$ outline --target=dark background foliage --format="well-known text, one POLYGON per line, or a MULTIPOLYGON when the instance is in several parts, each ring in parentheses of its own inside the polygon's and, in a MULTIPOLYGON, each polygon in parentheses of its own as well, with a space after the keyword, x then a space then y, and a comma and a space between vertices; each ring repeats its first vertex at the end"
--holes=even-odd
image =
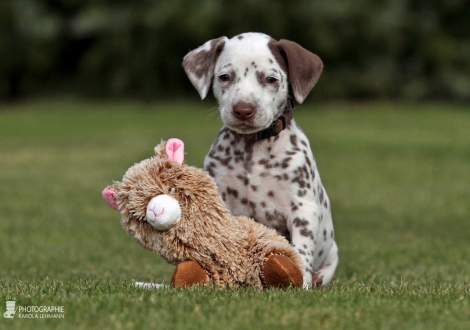
POLYGON ((283 38, 293 40, 320 56, 326 67, 313 95, 316 100, 359 99, 375 98, 419 100, 440 99, 463 101, 470 101, 470 0, 313 0, 201 0, 0 0, 0 99, 13 99, 26 96, 72 94, 102 97, 133 97, 149 99, 186 95, 195 96, 181 66, 183 56, 206 41, 224 35, 230 37, 243 32, 254 31, 267 33, 277 39, 283 38))

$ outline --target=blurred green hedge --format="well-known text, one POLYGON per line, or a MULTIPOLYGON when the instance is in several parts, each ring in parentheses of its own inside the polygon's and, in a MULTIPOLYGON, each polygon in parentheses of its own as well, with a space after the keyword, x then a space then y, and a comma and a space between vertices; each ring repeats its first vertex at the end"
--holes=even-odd
POLYGON ((314 99, 359 99, 374 98, 419 100, 430 99, 470 100, 470 0, 334 0, 324 1, 292 0, 288 1, 274 0, 140 0, 0 0, 0 99, 13 98, 27 95, 73 93, 104 97, 135 97, 154 98, 181 95, 191 88, 181 66, 183 55, 210 39, 224 35, 231 37, 242 32, 255 31, 267 33, 277 39, 292 39, 320 56, 325 63, 324 73, 313 94, 314 99))

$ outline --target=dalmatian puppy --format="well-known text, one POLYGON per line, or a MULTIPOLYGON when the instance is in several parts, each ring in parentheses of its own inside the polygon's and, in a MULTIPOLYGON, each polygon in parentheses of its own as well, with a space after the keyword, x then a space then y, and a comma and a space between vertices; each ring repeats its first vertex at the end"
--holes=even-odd
POLYGON ((289 240, 303 261, 305 268, 303 279, 305 287, 327 285, 333 276, 338 262, 338 249, 335 242, 330 203, 323 185, 307 138, 293 118, 293 105, 289 95, 289 84, 297 102, 302 103, 319 78, 323 65, 320 58, 293 42, 286 40, 277 41, 267 35, 259 33, 243 33, 228 40, 226 36, 211 40, 184 56, 183 66, 190 80, 203 100, 211 87, 219 105, 220 116, 224 124, 204 161, 204 168, 215 180, 222 198, 234 215, 245 215, 275 230, 289 240))

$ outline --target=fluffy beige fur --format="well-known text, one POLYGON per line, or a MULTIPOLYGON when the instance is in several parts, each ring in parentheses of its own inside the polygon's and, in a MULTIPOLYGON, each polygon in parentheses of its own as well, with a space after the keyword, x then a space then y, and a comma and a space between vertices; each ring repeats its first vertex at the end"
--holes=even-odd
POLYGON ((121 213, 121 223, 124 229, 145 248, 163 257, 172 265, 191 260, 197 261, 208 275, 212 283, 220 287, 249 286, 263 288, 263 265, 267 257, 272 254, 279 254, 290 258, 299 269, 303 271, 302 262, 288 242, 274 231, 244 216, 233 216, 228 210, 219 194, 214 180, 201 169, 170 161, 165 154, 165 141, 155 148, 156 156, 136 164, 127 170, 121 182, 117 182, 107 188, 116 191, 116 202, 121 213), (147 205, 152 198, 161 194, 167 194, 173 197, 179 202, 182 213, 181 220, 168 230, 160 231, 153 228, 145 219, 147 205))

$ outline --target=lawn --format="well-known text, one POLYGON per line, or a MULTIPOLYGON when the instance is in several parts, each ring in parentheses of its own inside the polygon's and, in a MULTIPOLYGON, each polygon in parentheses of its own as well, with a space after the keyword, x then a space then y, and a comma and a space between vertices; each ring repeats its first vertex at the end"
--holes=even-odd
POLYGON ((336 238, 340 251, 340 263, 332 283, 326 288, 310 290, 211 290, 206 288, 183 290, 143 290, 132 287, 135 280, 168 283, 174 268, 159 257, 140 248, 120 227, 118 214, 101 199, 101 190, 114 180, 119 180, 129 166, 152 155, 153 147, 163 139, 178 137, 185 141, 186 163, 199 167, 221 124, 211 101, 195 103, 153 103, 56 100, 0 105, 0 307, 1 314, 6 311, 5 301, 14 299, 17 306, 63 306, 63 319, 24 319, 17 312, 14 319, 0 318, 0 329, 286 329, 467 329, 470 320, 470 106, 446 104, 399 104, 385 103, 305 105, 294 111, 295 118, 309 137, 323 181, 332 202, 336 238))

